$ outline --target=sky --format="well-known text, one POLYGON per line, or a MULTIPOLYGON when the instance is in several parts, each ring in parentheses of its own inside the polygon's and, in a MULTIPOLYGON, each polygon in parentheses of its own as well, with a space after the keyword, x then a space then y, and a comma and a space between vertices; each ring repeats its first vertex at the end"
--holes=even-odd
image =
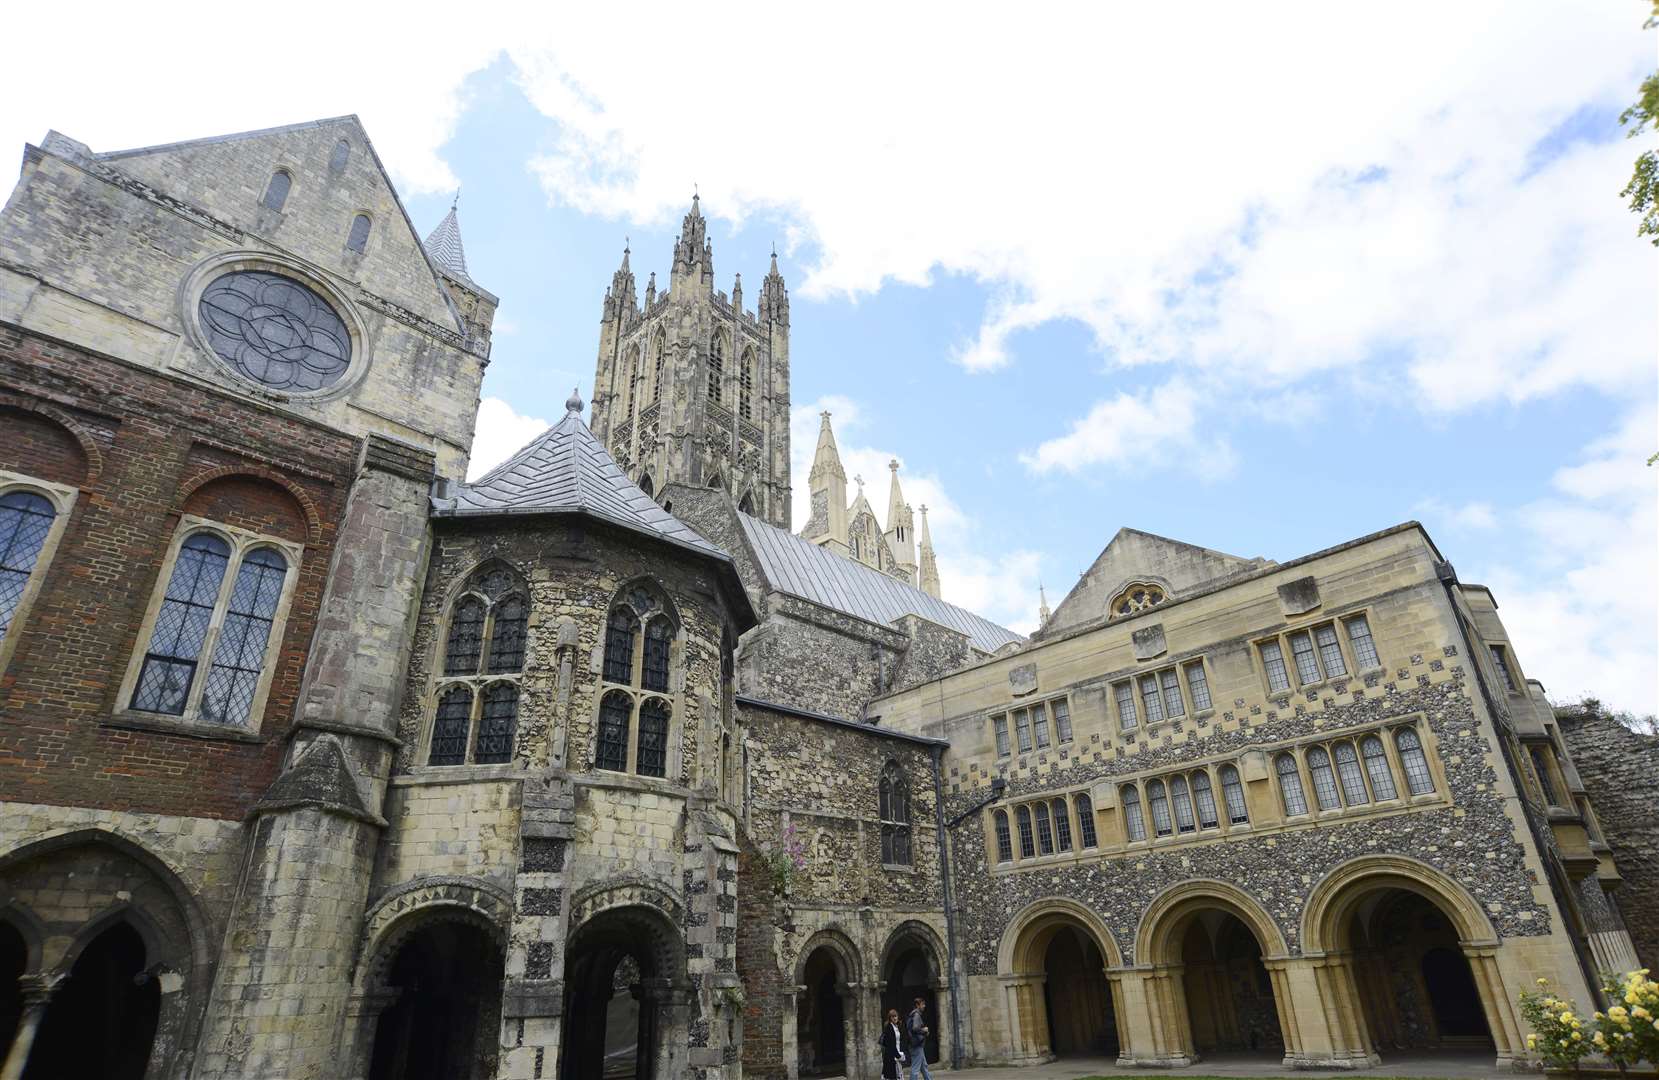
POLYGON ((12 50, 0 82, 0 143, 16 153, 54 127, 101 152, 356 112, 422 230, 431 229, 456 197, 472 276, 501 297, 473 467, 492 465, 558 417, 572 385, 591 395, 601 298, 628 238, 636 273, 667 276, 674 238, 695 187, 710 225, 719 289, 743 272, 754 298, 774 242, 790 289, 795 519, 801 525, 818 411, 831 409, 846 467, 885 509, 888 459, 900 459, 907 500, 928 505, 946 598, 1023 632, 1035 627, 1039 584, 1056 604, 1119 527, 1130 526, 1234 553, 1284 561, 1411 519, 1420 520, 1464 580, 1492 587, 1524 672, 1562 702, 1588 695, 1645 714, 1659 709, 1659 470, 1643 463, 1659 445, 1659 259, 1619 196, 1640 149, 1617 125, 1659 44, 1639 0, 1392 4, 1385 19, 1363 5, 709 5, 546 5, 535 14, 485 0, 464 6, 285 4, 279 19, 263 8, 32 5, 7 19, 18 40, 76 45, 12 50))

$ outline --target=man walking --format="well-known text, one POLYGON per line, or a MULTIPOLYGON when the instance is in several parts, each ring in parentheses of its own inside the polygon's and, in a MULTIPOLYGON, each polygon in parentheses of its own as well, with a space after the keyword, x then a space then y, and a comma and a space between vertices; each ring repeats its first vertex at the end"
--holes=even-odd
POLYGON ((907 1019, 906 1028, 911 1050, 906 1072, 908 1080, 916 1080, 918 1066, 922 1080, 932 1080, 925 1054, 925 1046, 930 1030, 926 1023, 925 1012, 925 1001, 920 995, 913 1000, 913 1008, 907 1019))

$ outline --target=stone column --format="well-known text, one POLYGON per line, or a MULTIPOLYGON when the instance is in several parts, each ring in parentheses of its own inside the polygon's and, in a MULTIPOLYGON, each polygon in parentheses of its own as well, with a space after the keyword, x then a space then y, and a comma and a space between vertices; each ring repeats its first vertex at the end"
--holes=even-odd
POLYGON ((1120 1030, 1129 1036, 1120 1046, 1119 1063, 1125 1066, 1166 1068, 1193 1065, 1199 1058, 1193 1048, 1182 967, 1178 965, 1139 965, 1113 969, 1107 974, 1114 977, 1114 1002, 1122 1005, 1120 1030))
POLYGON ((1507 1067, 1526 1060, 1524 1035, 1511 998, 1506 990, 1497 959, 1499 946, 1496 942, 1484 943, 1462 942, 1460 946, 1469 963, 1480 996, 1483 1009, 1496 1049, 1496 1062, 1499 1067, 1507 1067))
MULTIPOLYGON (((948 980, 941 979, 933 983, 930 988, 933 992, 935 1018, 933 1022, 939 1035, 939 1055, 941 1063, 952 1061, 955 1048, 952 1037, 953 1033, 949 1018, 952 1014, 951 988, 948 980)), ((931 1070, 937 1063, 930 1060, 928 1064, 931 1070)))
MULTIPOLYGON (((1355 977, 1356 956, 1348 952, 1329 952, 1324 954, 1310 954, 1299 959, 1281 961, 1293 999, 1281 1004, 1281 1013, 1295 1011, 1298 982, 1311 982, 1316 990, 1311 999, 1318 1004, 1319 1032, 1309 1030, 1314 1026, 1297 1021, 1302 1055, 1296 1062, 1305 1068, 1312 1064, 1332 1068, 1362 1068, 1378 1065, 1380 1061, 1368 1032, 1355 977), (1293 969, 1306 969, 1310 977, 1301 981, 1291 976, 1293 969)), ((1287 1036, 1287 1063, 1291 1057, 1287 1036)))
POLYGON ((364 1080, 368 1075, 380 1018, 401 996, 402 988, 392 988, 353 995, 348 1001, 345 1012, 345 1025, 347 1045, 341 1048, 347 1053, 345 1076, 353 1080, 364 1080))
POLYGON ((34 974, 21 976, 19 982, 22 991, 23 1009, 11 1045, 0 1066, 0 1080, 21 1080, 39 1027, 56 989, 66 976, 34 974))
POLYGON ((1046 976, 1032 974, 1000 975, 1004 988, 1005 1004, 1010 1042, 1010 1059, 1017 1063, 1032 1063, 1046 1061, 1052 1057, 1043 994, 1046 976))
POLYGON ((783 1011, 781 1017, 780 1050, 786 1073, 787 1080, 799 1080, 800 1075, 798 1017, 799 995, 806 992, 807 986, 797 984, 780 986, 783 1011))

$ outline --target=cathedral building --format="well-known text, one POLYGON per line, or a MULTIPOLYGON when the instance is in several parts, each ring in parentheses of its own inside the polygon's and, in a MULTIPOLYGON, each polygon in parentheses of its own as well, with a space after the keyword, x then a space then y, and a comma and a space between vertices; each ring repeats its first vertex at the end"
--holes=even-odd
POLYGON ((300 1080, 875 1077, 880 1015, 920 995, 930 1010, 929 1060, 972 1066, 1086 1055, 1152 1067, 1186 1067, 1221 1052, 1291 1067, 1385 1068, 1400 1053, 1472 1052, 1495 1064, 1529 1061, 1515 995, 1543 977, 1589 1008, 1598 971, 1635 968, 1654 928, 1626 925, 1620 899, 1652 889, 1646 856, 1623 865, 1590 797, 1643 782, 1586 722, 1559 722, 1508 639, 1490 591, 1462 580, 1420 524, 1408 523, 1285 562, 1244 558, 1124 528, 1030 638, 943 600, 924 509, 912 513, 893 465, 885 527, 848 479, 823 416, 803 531, 790 531, 788 295, 774 255, 754 312, 714 288, 713 253, 696 199, 683 223, 667 288, 638 297, 627 251, 606 295, 591 404, 573 393, 561 420, 477 481, 463 482, 498 299, 471 275, 455 208, 421 239, 354 116, 137 150, 100 152, 55 132, 30 147, 0 219, 0 1079, 300 1080))

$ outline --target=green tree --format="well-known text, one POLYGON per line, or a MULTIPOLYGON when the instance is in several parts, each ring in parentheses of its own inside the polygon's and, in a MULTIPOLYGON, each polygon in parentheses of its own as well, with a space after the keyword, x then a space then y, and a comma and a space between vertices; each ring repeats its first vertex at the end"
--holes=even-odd
MULTIPOLYGON (((1629 199, 1632 212, 1641 215, 1637 236, 1650 236, 1655 246, 1659 246, 1659 152, 1647 149, 1637 157, 1631 181, 1620 195, 1629 199)), ((1634 138, 1659 125, 1659 71, 1642 81, 1637 102, 1621 114, 1620 123, 1629 127, 1627 137, 1634 138)), ((1643 27, 1649 29, 1659 27, 1659 0, 1651 0, 1652 12, 1643 27)))

